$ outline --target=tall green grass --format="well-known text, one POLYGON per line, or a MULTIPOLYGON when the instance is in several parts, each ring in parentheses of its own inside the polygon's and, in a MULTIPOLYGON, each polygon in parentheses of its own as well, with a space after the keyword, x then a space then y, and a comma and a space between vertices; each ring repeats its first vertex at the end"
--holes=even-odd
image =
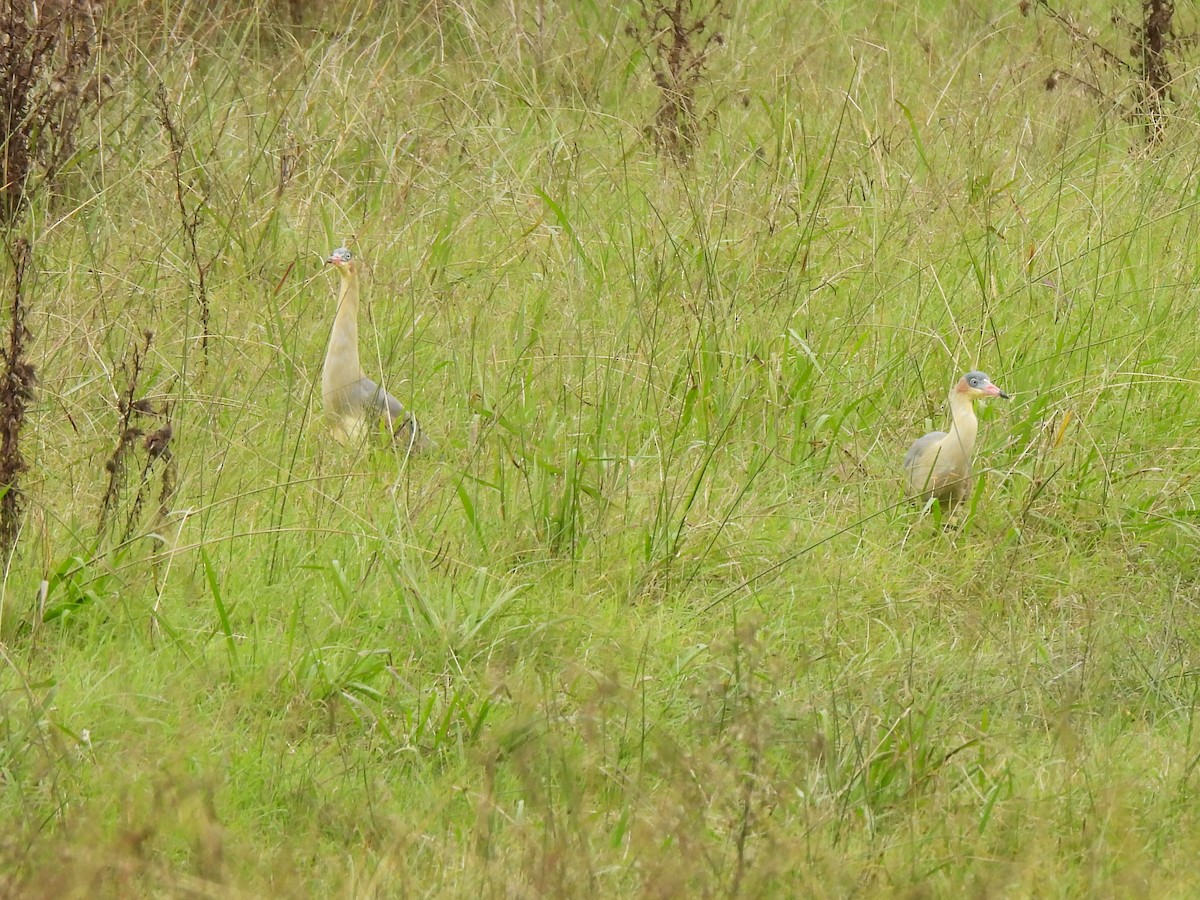
MULTIPOLYGON (((659 157, 646 130, 658 99, 641 49, 624 34, 633 6, 549 2, 542 4, 339 4, 292 20, 276 5, 126 5, 112 11, 105 67, 118 86, 57 193, 38 198, 26 227, 38 274, 31 297, 41 391, 29 440, 29 516, 0 594, 0 782, 6 891, 14 894, 507 895, 1191 894, 1195 887, 1196 525, 1197 123, 1182 101, 1159 147, 1083 93, 1043 90, 1044 75, 1078 50, 1008 4, 747 3, 738 7, 704 89, 702 138, 689 166, 659 157), (321 423, 318 382, 335 296, 320 260, 343 242, 365 260, 363 365, 415 410, 440 447, 413 459, 381 441, 340 448, 321 423), (165 517, 148 499, 124 542, 96 531, 130 349, 153 330, 139 392, 172 406, 178 483, 165 517), (981 411, 978 490, 965 511, 941 521, 906 502, 896 470, 911 439, 944 424, 951 381, 977 366, 1016 397, 981 411), (160 90, 185 141, 175 170, 155 99, 160 90), (210 344, 201 350, 196 260, 207 266, 210 344), (196 253, 180 216, 196 220, 196 253)), ((131 467, 119 512, 132 511, 140 469, 131 467)))

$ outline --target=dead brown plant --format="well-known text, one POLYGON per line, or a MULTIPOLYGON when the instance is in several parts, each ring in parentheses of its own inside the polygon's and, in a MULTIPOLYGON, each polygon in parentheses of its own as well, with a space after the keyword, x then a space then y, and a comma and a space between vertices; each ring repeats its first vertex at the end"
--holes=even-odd
POLYGON ((4 362, 3 379, 0 383, 0 491, 0 543, 7 554, 14 547, 19 531, 24 499, 19 483, 21 474, 28 468, 21 450, 21 434, 29 405, 33 398, 36 379, 35 367, 28 359, 28 345, 33 336, 26 324, 28 305, 24 291, 32 256, 32 246, 24 239, 17 239, 9 250, 13 271, 8 345, 0 354, 4 362))
POLYGON ((641 45, 652 70, 654 82, 659 91, 659 100, 651 131, 658 146, 680 160, 688 159, 694 150, 704 117, 697 112, 697 95, 714 52, 726 42, 720 25, 731 17, 726 0, 639 0, 639 15, 626 32, 641 45))
POLYGON ((108 80, 97 71, 95 63, 101 40, 101 4, 92 0, 0 0, 0 227, 11 227, 23 212, 34 190, 53 181, 76 150, 83 111, 102 102, 108 94, 108 80))
POLYGON ((126 481, 127 454, 144 432, 142 428, 135 424, 135 418, 154 414, 155 410, 150 402, 144 398, 137 399, 146 358, 153 339, 153 333, 145 330, 140 344, 134 341, 124 364, 126 386, 118 398, 118 409, 120 416, 118 424, 118 436, 112 452, 105 463, 108 481, 101 503, 98 524, 98 533, 103 536, 110 525, 114 514, 120 506, 126 481))

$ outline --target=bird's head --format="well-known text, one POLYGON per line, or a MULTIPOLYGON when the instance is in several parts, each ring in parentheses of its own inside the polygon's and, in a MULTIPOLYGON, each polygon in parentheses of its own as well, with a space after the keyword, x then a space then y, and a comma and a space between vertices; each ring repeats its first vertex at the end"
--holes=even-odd
POLYGON ((992 383, 988 375, 979 371, 971 371, 964 374, 955 387, 955 393, 964 394, 973 399, 993 398, 1010 399, 1009 395, 992 383))
POLYGON ((334 266, 341 274, 348 274, 355 271, 357 265, 350 250, 345 247, 340 247, 334 250, 326 260, 326 263, 334 266))

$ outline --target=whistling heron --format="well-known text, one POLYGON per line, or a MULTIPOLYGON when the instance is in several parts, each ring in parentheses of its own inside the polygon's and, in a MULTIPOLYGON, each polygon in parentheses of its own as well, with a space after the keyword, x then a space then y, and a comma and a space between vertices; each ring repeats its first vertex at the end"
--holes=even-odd
POLYGON ((937 431, 925 435, 913 443, 904 460, 908 487, 914 498, 925 502, 932 498, 952 507, 969 495, 972 483, 971 458, 978 430, 978 421, 973 406, 974 400, 996 397, 1009 400, 1009 395, 993 384, 986 373, 970 370, 955 384, 949 395, 952 423, 949 433, 937 431))
POLYGON ((412 413, 407 411, 397 399, 365 375, 360 364, 358 342, 359 276, 358 264, 346 247, 334 250, 325 262, 337 268, 340 278, 337 307, 322 375, 322 393, 324 408, 336 439, 343 443, 359 440, 381 417, 385 417, 397 443, 414 450, 426 449, 429 444, 412 413))

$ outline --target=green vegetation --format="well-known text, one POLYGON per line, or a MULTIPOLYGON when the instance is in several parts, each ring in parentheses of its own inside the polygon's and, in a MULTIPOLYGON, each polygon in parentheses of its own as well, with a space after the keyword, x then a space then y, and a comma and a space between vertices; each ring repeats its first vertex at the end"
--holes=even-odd
POLYGON ((98 61, 113 83, 52 190, 37 193, 17 229, 33 248, 24 288, 40 391, 23 430, 25 515, 0 605, 0 883, 9 895, 494 896, 1197 895, 1200 840, 1196 511, 1200 132, 1185 66, 1159 142, 1067 78, 1049 93, 1043 82, 1081 53, 1063 30, 1006 2, 822 3, 758 0, 736 4, 695 85, 696 140, 666 153, 652 131, 660 105, 640 3, 428 1, 324 8, 157 4, 113 9, 98 61), (344 241, 365 261, 363 364, 420 415, 439 449, 410 460, 381 440, 350 450, 331 443, 319 415, 319 380, 336 287, 320 260, 344 241), (982 410, 976 495, 947 523, 904 503, 898 466, 912 438, 942 424, 951 381, 977 365, 1016 397, 982 410), (171 417, 170 452, 152 458, 140 438, 163 422, 129 407, 140 398, 171 417))

